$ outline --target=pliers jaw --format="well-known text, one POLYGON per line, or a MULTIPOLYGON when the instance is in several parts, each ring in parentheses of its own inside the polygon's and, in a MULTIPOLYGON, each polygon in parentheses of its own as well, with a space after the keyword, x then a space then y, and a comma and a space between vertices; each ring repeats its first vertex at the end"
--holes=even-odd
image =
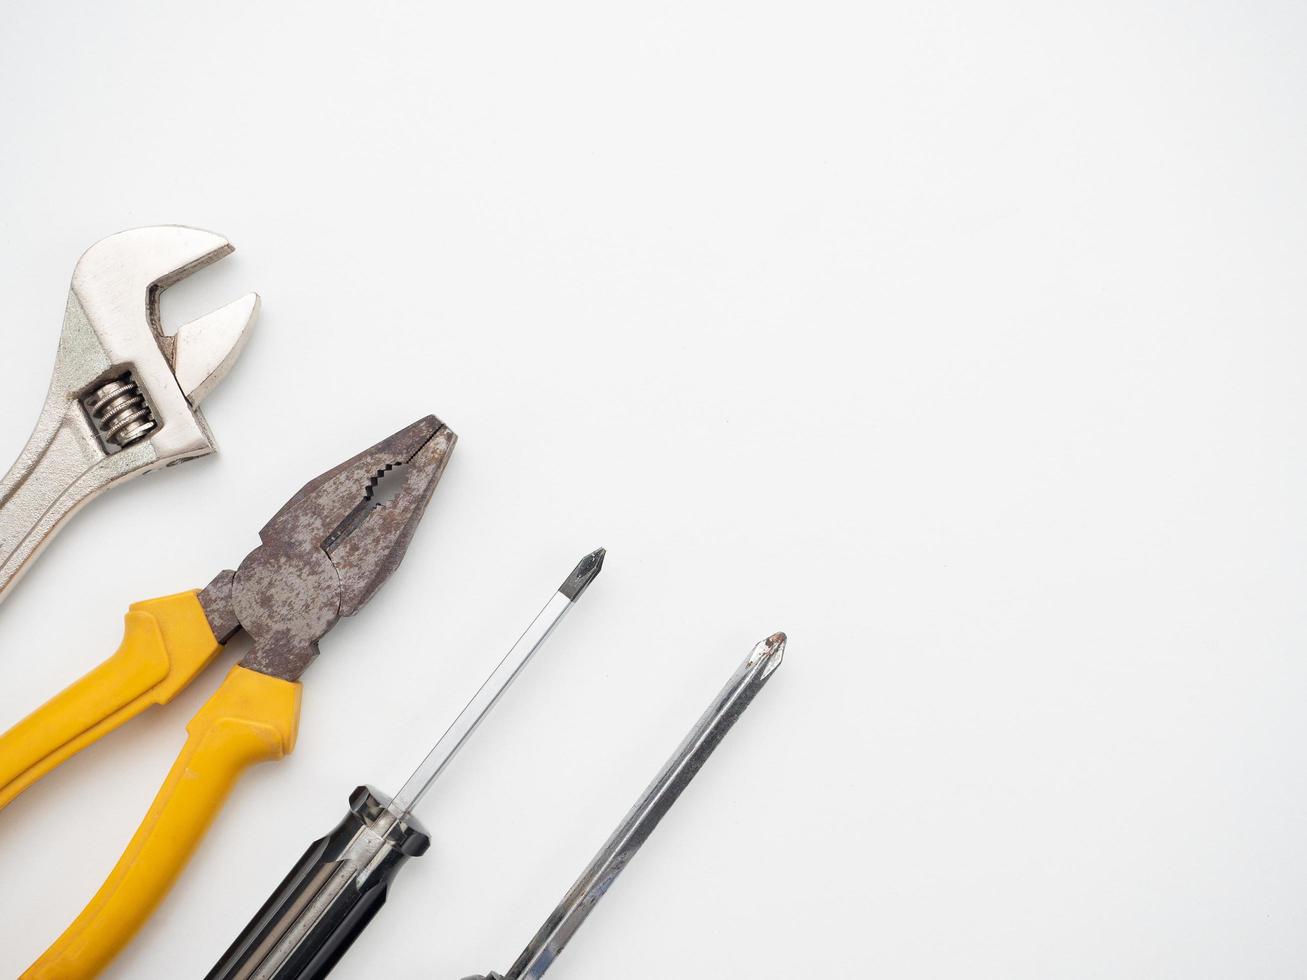
POLYGON ((261 545, 247 556, 235 573, 223 572, 201 593, 200 600, 215 635, 224 642, 241 627, 251 635, 255 646, 241 661, 243 666, 287 680, 296 680, 318 653, 318 642, 342 616, 352 615, 366 603, 400 563, 456 443, 456 435, 432 415, 410 425, 306 484, 260 531, 261 545), (382 501, 376 492, 379 481, 403 478, 390 498, 382 501))
POLYGON ((447 463, 458 437, 435 416, 424 417, 306 484, 259 533, 265 545, 286 543, 294 548, 309 547, 326 553, 339 577, 340 616, 354 615, 397 568, 447 463), (382 482, 392 492, 386 500, 377 492, 382 482))

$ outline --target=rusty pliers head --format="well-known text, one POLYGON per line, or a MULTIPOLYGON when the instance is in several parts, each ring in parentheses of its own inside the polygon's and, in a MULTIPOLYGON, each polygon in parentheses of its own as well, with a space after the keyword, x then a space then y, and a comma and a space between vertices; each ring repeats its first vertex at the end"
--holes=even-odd
POLYGON ((262 544, 248 555, 235 572, 224 571, 201 593, 200 600, 217 638, 224 643, 241 628, 253 639, 253 647, 241 662, 244 667, 294 681, 318 653, 318 642, 342 616, 353 615, 366 603, 400 563, 455 444, 457 436, 432 415, 414 423, 304 485, 259 532, 262 544))

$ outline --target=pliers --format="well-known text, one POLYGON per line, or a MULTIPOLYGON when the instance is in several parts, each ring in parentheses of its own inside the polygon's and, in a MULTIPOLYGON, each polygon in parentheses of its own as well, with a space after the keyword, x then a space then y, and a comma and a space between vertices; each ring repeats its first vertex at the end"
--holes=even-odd
POLYGON ((124 641, 115 654, 0 737, 0 808, 66 759, 152 705, 170 702, 242 629, 253 644, 188 725, 186 743, 122 857, 81 914, 25 974, 23 978, 82 978, 94 976, 122 949, 169 890, 244 768, 255 763, 280 759, 292 750, 296 739, 301 687, 298 678, 318 654, 318 642, 342 616, 352 615, 365 604, 399 564, 454 447, 456 434, 429 415, 304 485, 260 531, 261 544, 234 571, 224 570, 204 589, 133 604, 126 615, 124 641))

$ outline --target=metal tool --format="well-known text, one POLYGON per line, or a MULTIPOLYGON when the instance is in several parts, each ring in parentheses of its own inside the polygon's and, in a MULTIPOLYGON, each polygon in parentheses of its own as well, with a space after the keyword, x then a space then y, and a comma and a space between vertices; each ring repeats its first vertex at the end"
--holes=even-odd
POLYGON ((166 288, 232 252, 234 247, 220 235, 182 226, 154 226, 118 233, 91 246, 75 265, 52 381, 33 434, 0 484, 0 598, 25 571, 65 520, 102 490, 142 473, 216 451, 207 425, 197 406, 225 375, 243 348, 260 303, 254 292, 179 328, 173 337, 162 333, 158 296, 166 288))
POLYGON ((244 769, 255 763, 279 759, 292 750, 296 737, 301 689, 298 678, 317 655, 319 640, 344 616, 356 614, 400 563, 456 442, 455 434, 429 415, 306 484, 260 531, 261 543, 234 571, 222 571, 205 589, 133 604, 126 617, 124 641, 116 654, 0 737, 0 807, 70 756, 151 706, 171 700, 243 629, 253 644, 186 728, 189 737, 143 821, 102 887, 68 928, 23 978, 82 978, 96 975, 129 940, 166 894, 244 769))
POLYGON ((602 548, 583 558, 393 799, 368 786, 358 786, 349 799, 350 812, 331 833, 315 841, 211 971, 205 980, 307 980, 327 976, 386 901, 391 880, 408 859, 426 853, 431 838, 410 813, 601 569, 605 553, 602 548))
POLYGON ((786 638, 783 633, 777 633, 758 643, 673 755, 516 960, 505 975, 493 972, 464 980, 537 980, 542 977, 614 882, 782 661, 786 638))

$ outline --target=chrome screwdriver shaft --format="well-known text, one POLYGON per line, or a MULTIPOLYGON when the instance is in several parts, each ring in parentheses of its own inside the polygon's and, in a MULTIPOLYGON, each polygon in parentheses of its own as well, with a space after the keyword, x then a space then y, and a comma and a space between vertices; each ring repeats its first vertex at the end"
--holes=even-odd
POLYGON ((757 644, 671 757, 505 975, 491 974, 465 980, 540 980, 598 903, 782 661, 786 637, 778 632, 757 644))
POLYGON ((585 556, 469 702, 391 801, 387 808, 397 821, 403 821, 452 760, 460 749, 602 568, 605 551, 600 549, 585 556))

